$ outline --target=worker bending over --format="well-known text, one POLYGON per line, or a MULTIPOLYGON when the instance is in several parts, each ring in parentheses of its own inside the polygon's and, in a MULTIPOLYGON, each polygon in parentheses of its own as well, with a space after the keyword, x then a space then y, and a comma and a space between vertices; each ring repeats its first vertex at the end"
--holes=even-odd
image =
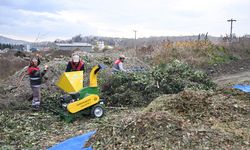
POLYGON ((123 67, 123 63, 125 59, 125 56, 124 55, 120 55, 119 59, 117 59, 114 63, 112 70, 113 73, 118 72, 127 72, 123 67))

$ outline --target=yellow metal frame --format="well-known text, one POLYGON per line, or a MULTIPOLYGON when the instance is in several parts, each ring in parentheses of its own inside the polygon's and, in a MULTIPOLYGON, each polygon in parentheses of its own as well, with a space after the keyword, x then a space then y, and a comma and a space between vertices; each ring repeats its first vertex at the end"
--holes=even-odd
POLYGON ((100 99, 98 95, 93 95, 95 94, 91 95, 90 95, 82 99, 75 102, 71 103, 67 105, 67 108, 70 113, 75 113, 80 111, 84 109, 94 105, 100 101, 100 99))

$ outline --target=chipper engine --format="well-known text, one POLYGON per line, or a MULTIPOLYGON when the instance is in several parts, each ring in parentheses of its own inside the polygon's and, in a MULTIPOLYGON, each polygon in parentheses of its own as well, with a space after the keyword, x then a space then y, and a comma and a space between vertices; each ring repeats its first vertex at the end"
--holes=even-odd
POLYGON ((59 80, 56 84, 58 87, 68 94, 61 96, 60 101, 61 106, 64 112, 60 112, 61 116, 68 122, 70 122, 74 120, 77 116, 88 115, 99 118, 103 116, 105 112, 103 99, 102 101, 99 96, 99 88, 97 82, 97 75, 100 70, 104 68, 104 67, 105 66, 100 64, 93 67, 90 73, 90 82, 88 87, 83 87, 83 71, 66 72, 62 74, 59 80))

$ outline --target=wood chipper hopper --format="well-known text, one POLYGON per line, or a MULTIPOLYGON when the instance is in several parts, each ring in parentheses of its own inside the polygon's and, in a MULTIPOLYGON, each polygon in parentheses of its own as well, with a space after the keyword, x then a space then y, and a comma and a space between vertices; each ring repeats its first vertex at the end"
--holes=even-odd
POLYGON ((77 116, 84 114, 90 115, 94 117, 98 117, 98 118, 103 116, 105 112, 103 99, 102 101, 99 96, 99 88, 97 82, 97 74, 100 70, 104 68, 104 67, 105 66, 100 64, 93 67, 90 73, 90 82, 88 87, 83 87, 83 71, 66 72, 61 75, 58 82, 56 84, 58 87, 68 94, 61 96, 60 101, 61 106, 67 113, 63 112, 63 117, 69 122, 71 121, 77 116))

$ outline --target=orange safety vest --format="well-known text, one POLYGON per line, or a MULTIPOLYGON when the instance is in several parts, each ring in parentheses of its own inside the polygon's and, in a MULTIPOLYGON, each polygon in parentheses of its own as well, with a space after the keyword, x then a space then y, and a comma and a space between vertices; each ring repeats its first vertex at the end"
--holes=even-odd
POLYGON ((75 63, 71 61, 70 60, 72 70, 75 71, 80 71, 82 67, 84 64, 83 60, 82 62, 81 60, 77 65, 76 67, 75 64, 75 63))

